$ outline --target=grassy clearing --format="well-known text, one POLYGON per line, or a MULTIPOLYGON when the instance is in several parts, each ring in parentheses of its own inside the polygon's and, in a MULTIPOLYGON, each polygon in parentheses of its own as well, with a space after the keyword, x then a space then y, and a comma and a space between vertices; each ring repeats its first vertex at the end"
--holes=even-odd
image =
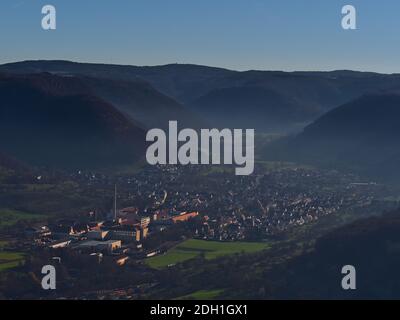
POLYGON ((209 260, 224 256, 231 255, 238 253, 250 253, 260 251, 268 248, 270 246, 266 243, 240 242, 221 242, 190 239, 178 245, 166 253, 158 256, 147 259, 146 261, 149 266, 153 268, 162 268, 192 259, 204 253, 205 258, 209 260))
POLYGON ((217 298, 224 290, 200 290, 190 294, 177 298, 177 300, 212 300, 217 298))
POLYGON ((5 227, 10 227, 21 221, 35 221, 45 219, 46 217, 45 215, 41 215, 33 214, 28 213, 14 210, 6 209, 0 209, 0 229, 7 228, 5 227))
POLYGON ((0 272, 13 268, 17 267, 20 263, 24 261, 24 256, 22 253, 14 252, 1 252, 0 250, 0 272))
POLYGON ((0 250, 4 248, 6 245, 7 247, 8 241, 6 241, 0 240, 0 250))

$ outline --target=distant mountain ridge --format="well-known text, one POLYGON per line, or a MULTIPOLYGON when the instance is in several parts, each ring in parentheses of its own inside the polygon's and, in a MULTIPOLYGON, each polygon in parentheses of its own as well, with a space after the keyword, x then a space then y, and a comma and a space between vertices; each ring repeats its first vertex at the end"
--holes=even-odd
POLYGON ((311 108, 299 107, 295 100, 271 90, 261 87, 257 87, 247 86, 249 87, 225 88, 214 90, 195 101, 193 105, 200 113, 209 115, 208 118, 211 123, 219 127, 222 123, 234 128, 254 128, 262 130, 267 127, 272 131, 283 131, 289 127, 294 128, 296 125, 300 128, 318 113, 311 108))
POLYGON ((400 94, 396 93, 378 93, 363 96, 349 103, 339 107, 331 111, 324 115, 312 124, 305 128, 303 135, 305 138, 318 135, 319 138, 348 139, 350 134, 354 138, 360 141, 364 140, 367 143, 372 143, 377 139, 382 138, 389 139, 396 139, 400 137, 400 129, 398 117, 400 116, 400 94))
POLYGON ((34 165, 69 168, 86 168, 105 167, 124 164, 130 164, 142 157, 145 147, 145 133, 143 129, 137 126, 113 106, 88 92, 79 80, 46 74, 24 75, 18 76, 0 74, 0 150, 20 160, 34 165))
POLYGON ((289 132, 315 120, 324 113, 338 106, 351 101, 363 95, 383 90, 390 90, 400 87, 400 74, 383 74, 342 70, 327 72, 291 72, 269 71, 249 71, 241 72, 205 66, 172 64, 163 66, 146 67, 79 63, 64 61, 25 61, 0 66, 0 71, 15 73, 30 73, 49 72, 53 74, 83 76, 110 81, 144 81, 163 94, 177 101, 188 108, 180 108, 190 114, 197 114, 208 123, 220 127, 236 127, 239 119, 246 119, 246 127, 253 127, 264 132, 277 131, 289 132))
POLYGON ((173 99, 159 92, 146 82, 138 80, 134 81, 122 80, 117 80, 80 76, 79 79, 89 87, 93 94, 110 103, 136 123, 147 129, 156 128, 168 128, 169 121, 176 120, 181 126, 193 128, 201 128, 204 121, 198 115, 184 107, 184 106, 173 99))
POLYGON ((234 74, 236 72, 220 68, 208 67, 197 65, 189 65, 173 64, 153 67, 148 66, 115 65, 92 63, 79 63, 70 61, 54 60, 38 60, 34 61, 25 61, 0 65, 0 71, 4 72, 19 73, 35 73, 48 72, 60 75, 82 75, 97 78, 131 81, 145 81, 161 92, 181 102, 186 102, 196 96, 201 96, 203 92, 207 92, 209 87, 212 86, 212 81, 230 74, 234 74))
POLYGON ((265 152, 266 157, 277 160, 286 160, 351 169, 357 172, 367 173, 381 180, 390 180, 397 183, 400 176, 398 165, 400 158, 400 128, 399 124, 400 114, 400 93, 386 92, 366 95, 339 107, 327 113, 305 128, 303 132, 293 137, 279 141, 268 148, 265 152))

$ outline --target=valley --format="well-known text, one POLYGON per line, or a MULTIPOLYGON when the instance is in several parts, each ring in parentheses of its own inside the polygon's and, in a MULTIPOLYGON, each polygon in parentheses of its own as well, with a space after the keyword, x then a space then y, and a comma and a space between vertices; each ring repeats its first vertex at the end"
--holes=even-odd
MULTIPOLYGON (((195 65, 172 65, 149 67, 86 64, 63 61, 27 61, 0 66, 0 297, 10 299, 40 298, 47 299, 185 299, 190 297, 270 299, 308 297, 346 298, 334 287, 338 276, 324 260, 339 268, 339 263, 366 263, 368 255, 390 261, 387 266, 372 265, 373 274, 392 273, 397 265, 396 255, 399 197, 397 161, 400 155, 398 134, 399 76, 347 71, 321 72, 277 72, 255 71, 241 72, 195 65), (196 134, 202 128, 255 128, 254 173, 237 177, 234 165, 191 165, 190 161, 178 164, 146 164, 146 131, 156 128, 166 131, 172 121, 196 134), (41 266, 56 262, 59 279, 57 292, 43 292, 40 287, 41 266), (371 252, 364 249, 362 240, 371 238, 367 242, 371 252), (314 288, 324 281, 327 290, 314 288)), ((384 280, 377 290, 384 290, 386 295, 397 297, 398 293, 384 280)), ((377 294, 366 287, 350 298, 372 297, 377 294)), ((362 269, 370 278, 382 280, 362 269)), ((174 141, 178 144, 177 130, 174 141)))

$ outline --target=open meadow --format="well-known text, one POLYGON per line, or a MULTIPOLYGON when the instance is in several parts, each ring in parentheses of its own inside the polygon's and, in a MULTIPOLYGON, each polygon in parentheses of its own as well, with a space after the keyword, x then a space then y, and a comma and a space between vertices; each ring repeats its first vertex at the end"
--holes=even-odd
POLYGON ((242 253, 251 253, 263 250, 269 247, 268 243, 259 242, 223 242, 199 240, 195 239, 191 239, 185 241, 163 254, 150 258, 146 260, 147 264, 153 268, 162 268, 192 259, 204 253, 204 258, 209 260, 224 256, 242 253))

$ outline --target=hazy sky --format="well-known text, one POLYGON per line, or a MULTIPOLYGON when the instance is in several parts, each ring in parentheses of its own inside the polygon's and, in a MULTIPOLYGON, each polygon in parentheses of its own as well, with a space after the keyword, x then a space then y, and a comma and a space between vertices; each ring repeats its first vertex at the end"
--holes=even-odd
POLYGON ((276 70, 318 70, 349 69, 384 72, 400 72, 400 0, 394 0, 177 0, 0 0, 0 63, 30 59, 64 59, 77 61, 143 65, 155 65, 171 63, 192 63, 223 67, 239 70, 253 69, 276 70), (46 4, 53 4, 57 10, 57 31, 45 31, 41 29, 41 7, 46 4), (357 30, 346 31, 341 28, 341 7, 347 4, 353 4, 357 10, 357 30))

